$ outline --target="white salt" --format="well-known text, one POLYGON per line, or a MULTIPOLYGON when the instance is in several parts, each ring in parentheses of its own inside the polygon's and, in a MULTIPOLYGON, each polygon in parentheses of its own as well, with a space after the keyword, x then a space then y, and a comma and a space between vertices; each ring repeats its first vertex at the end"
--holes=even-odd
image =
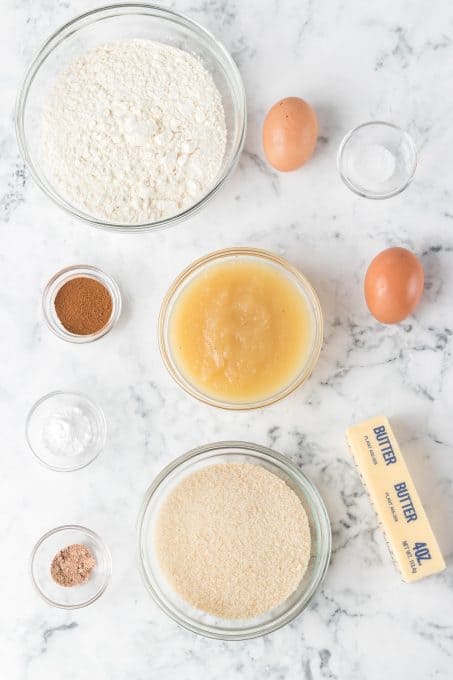
POLYGON ((364 147, 354 158, 354 169, 362 184, 367 185, 374 185, 386 182, 387 180, 391 178, 395 171, 396 162, 393 153, 384 146, 379 144, 372 144, 364 147))

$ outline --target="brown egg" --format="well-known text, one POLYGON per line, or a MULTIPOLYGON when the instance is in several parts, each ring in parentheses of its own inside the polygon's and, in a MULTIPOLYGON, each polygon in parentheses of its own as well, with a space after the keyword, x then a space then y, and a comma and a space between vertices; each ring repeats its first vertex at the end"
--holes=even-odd
POLYGON ((295 97, 288 97, 277 102, 268 112, 263 125, 263 145, 265 154, 270 164, 279 171, 292 171, 302 166, 312 155, 317 141, 318 127, 316 115, 311 106, 302 99, 295 97))
POLYGON ((383 251, 374 258, 370 264, 366 273, 364 285, 365 299, 370 312, 379 321, 386 324, 398 323, 403 320, 413 312, 420 300, 424 286, 424 271, 420 260, 412 253, 406 249, 399 247, 393 247, 383 251))

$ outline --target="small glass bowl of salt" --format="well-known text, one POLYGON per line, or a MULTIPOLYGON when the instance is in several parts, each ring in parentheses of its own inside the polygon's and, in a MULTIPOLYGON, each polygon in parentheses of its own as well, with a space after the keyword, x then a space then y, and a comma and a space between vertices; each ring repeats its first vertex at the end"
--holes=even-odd
POLYGON ((104 448, 107 430, 105 417, 101 409, 85 395, 75 392, 55 391, 44 396, 36 402, 28 414, 26 422, 26 438, 32 452, 39 461, 48 468, 58 471, 72 471, 85 467, 95 459, 104 448))
POLYGON ((379 121, 364 123, 353 129, 344 137, 339 148, 337 159, 338 170, 341 178, 350 189, 359 195, 371 199, 383 199, 392 197, 402 192, 410 183, 414 175, 417 163, 417 154, 415 145, 409 134, 394 124, 379 121))

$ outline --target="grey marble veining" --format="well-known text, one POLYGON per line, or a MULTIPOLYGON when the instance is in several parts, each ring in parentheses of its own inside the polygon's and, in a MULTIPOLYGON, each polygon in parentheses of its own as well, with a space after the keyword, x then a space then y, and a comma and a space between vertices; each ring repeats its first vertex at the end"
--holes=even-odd
POLYGON ((249 133, 238 170, 219 196, 195 219, 169 231, 137 237, 100 233, 70 219, 49 202, 33 184, 18 153, 14 133, 13 104, 24 69, 43 40, 61 24, 83 10, 96 6, 96 1, 4 0, 1 6, 0 131, 0 286, 2 378, 0 384, 2 447, 0 483, 1 586, 0 652, 2 680, 78 680, 87 676, 101 680, 244 680, 375 680, 399 678, 448 680, 453 677, 453 530, 453 368, 453 215, 452 198, 453 98, 453 9, 449 1, 383 0, 378 3, 347 3, 341 0, 201 0, 181 0, 170 4, 207 26, 230 49, 244 77, 249 109, 249 133), (325 582, 309 608, 290 625, 265 638, 239 643, 223 643, 197 637, 178 627, 158 610, 142 586, 135 561, 135 523, 142 496, 156 473, 173 458, 201 443, 228 438, 255 441, 287 454, 313 479, 325 500, 333 524, 333 557, 325 582), (166 373, 159 356, 155 327, 160 301, 171 280, 197 256, 233 244, 256 245, 285 255, 308 275, 319 293, 326 321, 324 349, 311 380, 288 399, 263 411, 234 414, 213 410, 185 396, 166 373), (446 572, 411 586, 402 583, 392 564, 378 523, 345 445, 344 430, 350 423, 384 411, 391 419, 448 563, 446 572), (49 608, 33 591, 28 572, 28 553, 45 530, 66 522, 83 523, 99 532, 111 548, 114 566, 112 583, 99 601, 87 609, 67 613, 49 608), (56 388, 84 390, 104 408, 110 429, 106 450, 89 468, 67 475, 54 474, 36 465, 24 441, 24 418, 34 399, 56 388), (101 266, 119 281, 126 308, 117 329, 97 343, 80 347, 60 342, 45 327, 40 311, 40 294, 48 278, 60 267, 80 261, 101 266), (351 194, 336 176, 335 151, 346 130, 367 119, 389 119, 408 129, 421 152, 414 183, 403 194, 388 201, 370 202, 351 194), (367 313, 362 292, 363 275, 371 257, 388 245, 405 245, 421 255, 426 274, 426 291, 416 314, 399 326, 381 327, 367 313), (262 117, 273 102, 288 94, 306 97, 319 113, 320 135, 315 158, 300 172, 278 175, 264 161, 260 142, 262 117))

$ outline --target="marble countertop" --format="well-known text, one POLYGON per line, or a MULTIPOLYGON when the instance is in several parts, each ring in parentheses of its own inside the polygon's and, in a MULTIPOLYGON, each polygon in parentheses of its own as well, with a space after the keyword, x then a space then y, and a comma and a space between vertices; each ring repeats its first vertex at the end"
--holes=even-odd
POLYGON ((15 94, 27 63, 50 32, 76 14, 97 5, 97 1, 3 0, 1 10, 0 304, 2 313, 0 394, 2 443, 0 486, 0 593, 0 674, 3 680, 152 680, 262 680, 375 680, 399 678, 449 680, 453 674, 453 424, 452 314, 453 270, 452 148, 453 138, 453 8, 447 0, 428 5, 422 0, 383 0, 378 3, 346 3, 341 0, 205 0, 181 0, 170 4, 210 28, 232 53, 244 78, 249 108, 249 133, 238 170, 214 201, 192 221, 167 231, 135 237, 99 232, 69 218, 50 202, 32 182, 16 147, 13 114, 15 94), (194 636, 165 617, 144 590, 135 562, 135 522, 144 491, 159 470, 177 456, 204 442, 236 438, 270 446, 290 457, 311 477, 325 499, 333 528, 333 554, 327 577, 308 609, 291 624, 267 637, 239 643, 218 642, 194 636), (325 315, 325 344, 312 380, 285 401, 251 414, 222 412, 198 403, 181 392, 163 368, 156 341, 156 318, 164 290, 185 265, 211 250, 237 244, 258 246, 279 252, 302 269, 317 288, 325 315), (345 427, 382 411, 390 417, 448 563, 446 572, 410 586, 401 582, 345 443, 345 427), (28 568, 30 550, 42 532, 63 523, 81 523, 99 532, 111 548, 114 568, 111 584, 99 602, 83 610, 66 612, 48 607, 32 589, 28 568), (78 389, 92 396, 105 411, 109 427, 107 450, 89 467, 73 474, 58 474, 39 467, 28 451, 24 437, 24 419, 32 402, 53 389, 78 389), (41 290, 53 272, 77 261, 98 265, 116 277, 124 294, 125 311, 118 328, 98 342, 80 347, 62 342, 47 330, 40 311, 41 290), (421 156, 415 179, 403 195, 375 203, 355 196, 341 183, 336 170, 336 150, 346 130, 371 118, 394 121, 412 133, 421 156), (426 291, 416 314, 398 326, 380 326, 367 312, 362 292, 363 275, 372 256, 389 245, 404 245, 420 255, 426 272, 426 291), (276 174, 265 164, 260 143, 261 121, 270 104, 285 95, 301 95, 313 104, 319 116, 320 136, 315 157, 303 170, 287 175, 276 174))

